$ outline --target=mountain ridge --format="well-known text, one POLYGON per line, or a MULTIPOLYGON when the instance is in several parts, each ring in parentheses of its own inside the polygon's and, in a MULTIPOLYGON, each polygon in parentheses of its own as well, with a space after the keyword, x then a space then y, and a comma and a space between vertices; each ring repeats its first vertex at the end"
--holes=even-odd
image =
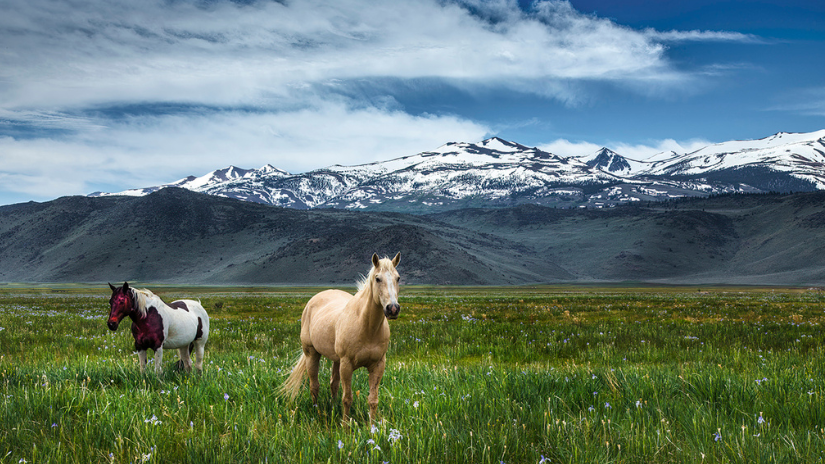
MULTIPOLYGON (((825 134, 824 130, 810 133, 779 133, 757 140, 723 142, 683 154, 657 154, 643 161, 627 158, 605 147, 588 156, 562 156, 495 137, 476 143, 450 142, 432 151, 354 166, 335 165, 299 174, 292 174, 269 165, 256 169, 243 169, 232 166, 216 170, 199 177, 190 176, 169 184, 120 192, 115 195, 141 196, 168 187, 179 187, 208 194, 298 209, 327 208, 426 213, 436 210, 447 210, 481 206, 501 207, 529 203, 560 207, 609 207, 627 203, 726 193, 751 193, 825 190, 825 134)), ((114 195, 97 192, 90 196, 114 195)))

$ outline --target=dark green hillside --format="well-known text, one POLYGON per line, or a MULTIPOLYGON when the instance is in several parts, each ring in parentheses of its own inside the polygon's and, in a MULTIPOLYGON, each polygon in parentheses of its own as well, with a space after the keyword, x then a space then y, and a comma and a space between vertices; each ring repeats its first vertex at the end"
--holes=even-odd
POLYGON ((509 263, 512 256, 531 252, 517 243, 461 229, 416 216, 388 213, 368 213, 333 210, 302 211, 268 206, 168 188, 144 197, 68 197, 41 204, 33 203, 0 208, 0 282, 97 282, 131 280, 161 282, 229 284, 328 283, 350 284, 368 269, 372 252, 387 256, 401 250, 405 280, 410 283, 462 284, 514 283, 569 279, 569 275, 549 262, 527 268, 509 263))
POLYGON ((204 284, 350 284, 367 269, 372 252, 387 255, 402 252, 402 275, 407 283, 492 285, 556 282, 638 282, 821 285, 825 277, 825 193, 727 196, 606 209, 556 209, 527 204, 510 208, 467 209, 423 216, 403 214, 333 210, 300 210, 280 208, 168 188, 144 197, 68 197, 45 203, 29 203, 0 207, 0 282, 79 282, 132 281, 204 284))
POLYGON ((505 210, 472 210, 438 217, 453 224, 497 233, 532 248, 546 259, 559 264, 579 280, 599 280, 618 281, 681 278, 712 270, 731 257, 737 247, 737 232, 731 219, 724 215, 693 210, 685 211, 659 211, 637 208, 623 208, 612 210, 551 210, 531 205, 505 210))
POLYGON ((559 265, 580 280, 633 281, 655 281, 673 283, 728 283, 820 285, 825 279, 825 193, 816 192, 791 195, 739 195, 683 200, 649 207, 619 208, 608 210, 553 210, 530 204, 508 209, 479 209, 437 214, 430 217, 461 227, 505 236, 533 249, 559 265))

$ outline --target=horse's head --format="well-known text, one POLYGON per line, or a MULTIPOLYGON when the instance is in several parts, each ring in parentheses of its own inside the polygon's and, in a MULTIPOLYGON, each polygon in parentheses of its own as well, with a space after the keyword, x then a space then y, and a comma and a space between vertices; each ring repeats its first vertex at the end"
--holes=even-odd
POLYGON ((400 251, 392 260, 386 259, 379 259, 378 255, 373 253, 372 260, 374 268, 370 274, 372 276, 369 284, 371 288, 374 301, 383 308, 385 316, 389 319, 397 319, 401 309, 398 300, 398 295, 400 276, 395 267, 399 264, 400 258, 400 251))
POLYGON ((117 330, 118 326, 122 319, 130 314, 135 308, 133 295, 128 283, 124 282, 122 287, 118 288, 109 283, 109 285, 112 291, 112 295, 109 301, 110 305, 110 311, 107 322, 108 328, 113 331, 117 330))

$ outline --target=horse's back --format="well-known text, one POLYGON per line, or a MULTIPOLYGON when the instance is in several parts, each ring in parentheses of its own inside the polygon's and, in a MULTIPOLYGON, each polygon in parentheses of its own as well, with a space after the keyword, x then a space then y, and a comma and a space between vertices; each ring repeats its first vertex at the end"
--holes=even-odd
POLYGON ((208 319, 208 315, 205 309, 199 301, 193 300, 176 300, 171 304, 176 304, 181 303, 185 304, 188 310, 193 313, 196 317, 200 317, 204 319, 208 319))
POLYGON ((321 292, 313 296, 307 303, 304 309, 303 315, 308 316, 312 319, 319 317, 325 317, 332 314, 339 314, 346 304, 354 296, 346 292, 335 289, 329 289, 321 292))

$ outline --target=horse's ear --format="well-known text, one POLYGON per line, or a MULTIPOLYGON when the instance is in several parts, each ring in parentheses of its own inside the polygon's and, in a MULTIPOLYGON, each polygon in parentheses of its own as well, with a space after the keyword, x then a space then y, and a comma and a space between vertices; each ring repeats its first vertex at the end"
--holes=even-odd
POLYGON ((115 287, 110 283, 108 283, 109 286, 113 293, 114 292, 116 291, 116 287, 115 287))
POLYGON ((374 267, 377 268, 379 267, 379 258, 377 254, 375 252, 372 256, 372 262, 374 267))
POLYGON ((124 292, 129 290, 129 287, 128 282, 124 282, 123 289, 124 292))
POLYGON ((392 263, 394 267, 397 267, 400 261, 400 252, 398 252, 394 258, 393 257, 392 263))

